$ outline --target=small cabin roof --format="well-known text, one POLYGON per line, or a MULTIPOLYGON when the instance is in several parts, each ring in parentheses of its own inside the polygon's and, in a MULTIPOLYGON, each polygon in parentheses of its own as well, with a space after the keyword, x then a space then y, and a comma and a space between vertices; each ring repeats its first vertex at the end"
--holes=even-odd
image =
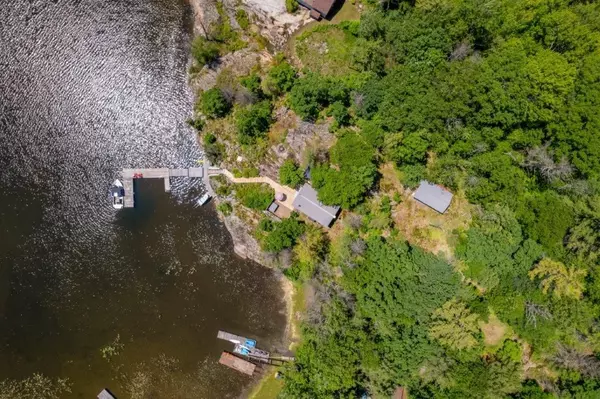
POLYGON ((418 188, 413 195, 416 200, 426 205, 440 213, 444 213, 449 207, 453 197, 453 194, 438 185, 423 180, 418 188))
POLYGON ((297 210, 325 227, 329 227, 336 218, 341 207, 335 206, 331 206, 325 205, 318 200, 316 190, 308 184, 304 184, 293 201, 293 207, 297 210))

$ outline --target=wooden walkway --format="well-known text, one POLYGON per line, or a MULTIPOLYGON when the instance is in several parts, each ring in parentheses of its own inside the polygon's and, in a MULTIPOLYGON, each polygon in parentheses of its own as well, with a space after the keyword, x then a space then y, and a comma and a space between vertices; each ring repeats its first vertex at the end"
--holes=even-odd
POLYGON ((124 208, 132 208, 135 206, 135 202, 133 184, 133 179, 142 178, 157 178, 164 179, 164 187, 166 192, 171 191, 170 177, 179 177, 202 178, 204 174, 203 168, 181 168, 177 169, 161 168, 140 168, 136 169, 123 169, 122 172, 123 184, 125 193, 124 202, 124 208))

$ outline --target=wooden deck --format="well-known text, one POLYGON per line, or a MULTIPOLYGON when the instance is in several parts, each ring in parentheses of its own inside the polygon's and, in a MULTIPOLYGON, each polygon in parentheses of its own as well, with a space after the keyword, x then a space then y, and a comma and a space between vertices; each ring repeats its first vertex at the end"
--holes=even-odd
POLYGON ((221 355, 220 360, 219 358, 219 363, 238 371, 248 375, 252 376, 255 370, 256 366, 252 363, 243 359, 239 358, 232 354, 224 351, 221 355))
MULTIPOLYGON (((202 178, 204 174, 203 168, 177 168, 173 169, 167 168, 143 168, 131 169, 127 168, 122 170, 123 184, 125 193, 124 202, 124 208, 132 208, 135 206, 134 189, 133 180, 139 178, 155 178, 164 179, 164 186, 165 192, 170 192, 171 188, 171 183, 170 178, 176 177, 202 178)), ((210 187, 206 189, 210 191, 210 187)))

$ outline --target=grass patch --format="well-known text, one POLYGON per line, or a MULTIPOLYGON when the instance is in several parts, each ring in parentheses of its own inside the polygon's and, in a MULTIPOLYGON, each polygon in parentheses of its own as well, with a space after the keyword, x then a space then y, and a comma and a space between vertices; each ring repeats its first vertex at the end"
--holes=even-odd
POLYGON ((342 76, 350 74, 354 74, 357 72, 350 68, 351 64, 351 60, 352 48, 356 40, 354 36, 334 25, 318 25, 313 28, 306 31, 297 37, 295 47, 296 54, 306 68, 312 71, 331 76, 342 76))
POLYGON ((276 399, 281 391, 284 383, 282 379, 275 379, 276 369, 272 368, 268 371, 268 375, 264 376, 258 384, 251 392, 248 399, 276 399))

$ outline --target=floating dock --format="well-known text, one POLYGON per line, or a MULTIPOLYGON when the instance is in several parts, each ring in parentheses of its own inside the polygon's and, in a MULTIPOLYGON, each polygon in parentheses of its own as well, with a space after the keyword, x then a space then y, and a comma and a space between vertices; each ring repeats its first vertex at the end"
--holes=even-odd
POLYGON ((219 362, 221 364, 248 375, 252 376, 255 370, 256 365, 250 362, 240 358, 230 353, 224 351, 221 355, 219 362))
POLYGON ((135 202, 133 184, 133 179, 144 178, 155 178, 164 179, 164 184, 165 192, 170 192, 171 188, 170 178, 175 177, 204 178, 204 168, 177 168, 173 169, 167 168, 139 168, 137 169, 123 169, 122 172, 123 183, 125 195, 124 200, 124 208, 132 208, 135 206, 135 202))
POLYGON ((98 399, 117 399, 111 392, 106 389, 103 389, 97 396, 98 399))

